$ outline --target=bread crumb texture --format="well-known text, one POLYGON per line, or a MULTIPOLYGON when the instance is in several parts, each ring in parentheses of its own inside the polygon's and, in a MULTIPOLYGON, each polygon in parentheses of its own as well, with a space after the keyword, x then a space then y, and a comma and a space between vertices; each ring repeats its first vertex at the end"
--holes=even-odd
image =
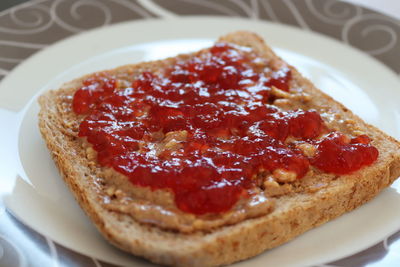
MULTIPOLYGON (((260 37, 253 33, 241 31, 222 36, 220 41, 250 48, 268 63, 268 67, 278 69, 286 64, 292 71, 292 81, 288 92, 272 86, 273 104, 284 110, 295 109, 315 110, 319 112, 328 128, 337 130, 350 136, 368 135, 379 152, 379 157, 374 164, 347 175, 328 174, 312 167, 302 179, 296 179, 296 173, 283 169, 277 169, 272 172, 262 170, 252 178, 257 186, 251 193, 251 197, 239 200, 232 210, 219 214, 197 215, 183 212, 176 207, 173 193, 169 190, 152 189, 134 185, 123 175, 110 168, 100 166, 97 162, 97 153, 85 139, 78 137, 79 126, 84 116, 75 114, 71 108, 74 94, 89 75, 64 84, 59 90, 47 92, 40 97, 39 127, 55 162, 64 180, 80 205, 106 239, 117 247, 156 263, 177 266, 212 266, 225 265, 252 257, 266 250, 280 245, 313 228, 356 208, 371 199, 400 176, 400 145, 396 140, 363 121, 342 105, 316 88, 293 67, 288 65, 271 50, 260 37)), ((191 59, 192 54, 169 59, 123 66, 106 72, 116 77, 118 88, 126 88, 144 71, 157 73, 179 60, 191 59)), ((188 131, 172 131, 164 133, 160 131, 152 133, 151 140, 145 140, 137 146, 139 151, 150 146, 156 155, 179 153, 188 136, 188 131)), ((291 136, 285 140, 307 157, 313 157, 316 153, 315 144, 291 136)), ((255 68, 265 68, 265 62, 255 62, 255 68)))

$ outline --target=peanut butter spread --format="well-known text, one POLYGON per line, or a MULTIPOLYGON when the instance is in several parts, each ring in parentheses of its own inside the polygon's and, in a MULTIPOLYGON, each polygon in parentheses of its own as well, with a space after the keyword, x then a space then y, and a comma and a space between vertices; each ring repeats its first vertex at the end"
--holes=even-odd
POLYGON ((210 231, 214 228, 237 223, 246 219, 262 216, 272 212, 277 199, 296 193, 312 193, 328 186, 337 175, 349 173, 372 163, 377 155, 367 136, 350 120, 343 120, 339 111, 325 103, 316 103, 310 95, 309 85, 298 83, 299 74, 279 59, 265 60, 249 48, 219 43, 213 47, 190 56, 183 56, 156 64, 148 63, 139 68, 125 68, 115 72, 97 74, 79 82, 80 90, 71 89, 58 107, 66 127, 66 134, 78 140, 89 167, 97 174, 96 181, 104 207, 111 211, 132 216, 137 221, 181 232, 210 231), (343 153, 356 154, 361 152, 370 156, 357 163, 350 162, 346 170, 338 169, 336 158, 340 158, 343 153), (323 159, 333 157, 328 166, 323 159))

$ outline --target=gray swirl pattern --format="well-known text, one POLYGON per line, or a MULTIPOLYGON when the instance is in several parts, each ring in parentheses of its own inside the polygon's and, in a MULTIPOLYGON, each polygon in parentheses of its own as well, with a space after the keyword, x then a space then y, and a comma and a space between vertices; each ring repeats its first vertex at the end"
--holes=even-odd
POLYGON ((332 1, 305 0, 305 3, 307 7, 312 14, 314 16, 322 22, 327 24, 334 25, 343 25, 350 19, 361 16, 364 10, 361 7, 353 5, 349 5, 342 2, 332 1))
POLYGON ((384 62, 395 71, 399 73, 400 69, 398 65, 400 46, 399 34, 400 32, 400 22, 391 18, 377 14, 370 13, 360 16, 354 17, 346 22, 343 28, 342 35, 342 40, 347 43, 358 48, 384 62))
POLYGON ((239 5, 237 1, 233 0, 227 1, 219 1, 217 6, 215 1, 209 0, 200 1, 188 0, 165 1, 161 0, 151 0, 166 9, 180 15, 201 15, 212 14, 237 16, 261 19, 275 21, 303 28, 303 29, 318 32, 333 37, 365 52, 379 60, 398 73, 400 73, 399 58, 400 41, 398 37, 400 34, 400 26, 399 21, 390 18, 382 14, 377 13, 364 8, 335 0, 300 0, 296 1, 292 0, 249 1, 241 1, 239 5), (238 7, 242 9, 242 12, 235 11, 238 7), (222 3, 224 4, 224 8, 221 8, 222 3), (192 8, 186 7, 191 4, 192 8), (176 2, 183 3, 178 5, 176 2))
MULTIPOLYGON (((400 73, 400 22, 381 14, 359 7, 335 0, 223 0, 219 1, 207 0, 32 0, 0 13, 0 79, 9 73, 12 69, 29 56, 55 42, 71 35, 94 28, 129 20, 163 17, 198 15, 210 15, 242 17, 278 22, 296 26, 306 30, 318 32, 335 38, 367 53, 384 63, 395 72, 400 73)), ((26 266, 29 261, 29 266, 114 266, 109 264, 90 258, 58 245, 48 238, 37 233, 21 223, 5 210, 0 201, 0 266, 26 266)), ((358 254, 320 266, 363 266, 375 261, 384 262, 388 258, 400 260, 398 249, 400 245, 400 231, 376 245, 358 254)))
POLYGON ((6 12, 0 13, 0 79, 6 75, 17 65, 24 59, 46 46, 71 35, 83 31, 119 22, 136 19, 144 19, 154 17, 153 13, 147 10, 135 1, 123 0, 32 0, 10 9, 6 12))
POLYGON ((171 1, 159 0, 54 0, 33 0, 15 7, 0 15, 0 26, 0 37, 0 78, 5 75, 22 60, 47 45, 72 34, 90 29, 128 20, 150 18, 156 15, 163 17, 178 15, 214 15, 247 17, 253 19, 271 20, 296 26, 308 30, 320 32, 336 38, 368 53, 399 73, 400 69, 397 63, 397 52, 400 46, 398 38, 400 34, 400 26, 398 21, 382 15, 357 6, 335 0, 301 0, 297 1, 291 0, 224 0, 220 1, 206 0, 175 0, 171 1))
POLYGON ((54 22, 60 27, 70 32, 75 33, 96 27, 99 27, 110 24, 112 17, 111 10, 105 3, 94 0, 81 0, 72 2, 63 0, 55 0, 51 6, 50 11, 51 16, 54 22), (89 16, 94 19, 90 20, 91 24, 86 23, 89 21, 85 18, 89 16))
POLYGON ((44 1, 37 1, 37 4, 33 1, 15 7, 10 10, 8 14, 11 22, 9 27, 0 26, 0 33, 7 33, 19 35, 23 35, 27 34, 29 35, 44 31, 50 27, 52 23, 52 19, 49 13, 49 9, 44 5, 40 4, 44 1))

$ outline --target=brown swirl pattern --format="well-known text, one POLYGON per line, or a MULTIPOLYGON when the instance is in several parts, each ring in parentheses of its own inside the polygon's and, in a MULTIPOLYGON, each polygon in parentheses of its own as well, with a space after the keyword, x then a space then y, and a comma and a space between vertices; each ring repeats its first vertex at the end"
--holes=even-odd
POLYGON ((400 26, 399 21, 361 7, 334 0, 224 0, 220 1, 208 0, 175 0, 171 1, 159 0, 33 0, 10 9, 0 16, 0 61, 0 78, 4 76, 24 59, 39 50, 59 40, 76 33, 98 27, 129 20, 150 18, 158 16, 163 17, 174 15, 186 16, 191 15, 211 15, 243 17, 279 22, 326 34, 349 44, 373 56, 398 73, 400 72, 398 51, 400 47, 400 26))
POLYGON ((400 34, 400 22, 392 18, 372 13, 368 13, 361 16, 355 17, 347 21, 344 25, 342 32, 342 40, 347 43, 362 50, 367 53, 373 56, 382 62, 386 63, 391 68, 398 73, 400 72, 399 58, 400 44, 399 38, 400 34))
POLYGON ((202 1, 190 0, 177 0, 173 1, 155 0, 150 0, 169 11, 183 16, 194 15, 206 15, 210 14, 214 15, 246 17, 278 22, 298 27, 333 37, 367 53, 379 60, 397 73, 400 73, 400 67, 398 63, 400 60, 400 42, 399 38, 400 34, 400 26, 399 21, 362 7, 335 0, 272 0, 266 1, 262 0, 246 1, 241 1, 239 5, 237 1, 220 1, 206 0, 202 1), (243 11, 237 11, 238 7, 243 11), (220 8, 223 4, 224 8, 220 8))
POLYGON ((306 6, 315 18, 319 20, 325 24, 336 25, 343 25, 349 20, 353 18, 361 16, 363 12, 362 8, 358 6, 349 4, 344 2, 334 1, 305 0, 306 6))
POLYGON ((99 27, 124 21, 150 18, 155 16, 151 11, 147 10, 135 1, 125 0, 32 0, 12 8, 0 14, 0 79, 6 75, 16 66, 22 61, 34 53, 50 44, 79 32, 99 27))

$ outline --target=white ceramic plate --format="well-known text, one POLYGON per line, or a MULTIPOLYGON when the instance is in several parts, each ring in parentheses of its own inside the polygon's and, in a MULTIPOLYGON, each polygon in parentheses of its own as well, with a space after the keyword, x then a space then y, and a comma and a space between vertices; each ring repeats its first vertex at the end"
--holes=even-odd
MULTIPOLYGON (((0 136, 11 156, 15 151, 18 172, 17 179, 9 183, 9 191, 5 198, 6 205, 17 217, 32 228, 64 246, 82 253, 111 263, 130 266, 150 266, 151 264, 122 252, 109 245, 98 233, 75 202, 70 193, 63 184, 40 136, 37 125, 38 106, 36 100, 39 92, 59 87, 62 83, 87 73, 124 64, 167 57, 183 52, 193 51, 211 44, 218 36, 240 29, 252 30, 264 37, 284 59, 298 68, 320 88, 343 103, 364 119, 396 137, 400 138, 400 107, 397 102, 400 97, 400 82, 397 76, 384 66, 366 55, 327 37, 278 24, 228 18, 197 17, 191 18, 130 22, 91 31, 65 40, 49 47, 27 60, 6 77, 0 86, 0 107, 7 107, 18 113, 13 113, 0 108, 0 118, 15 122, 15 128, 0 136), (17 92, 10 88, 19 88, 17 92)), ((400 202, 399 186, 395 184, 369 203, 356 210, 318 228, 310 231, 291 242, 246 261, 238 263, 234 266, 300 266, 324 263, 353 254, 377 243, 400 228, 400 214, 397 209, 400 202)), ((5 167, 11 178, 15 165, 11 164, 5 167)))

